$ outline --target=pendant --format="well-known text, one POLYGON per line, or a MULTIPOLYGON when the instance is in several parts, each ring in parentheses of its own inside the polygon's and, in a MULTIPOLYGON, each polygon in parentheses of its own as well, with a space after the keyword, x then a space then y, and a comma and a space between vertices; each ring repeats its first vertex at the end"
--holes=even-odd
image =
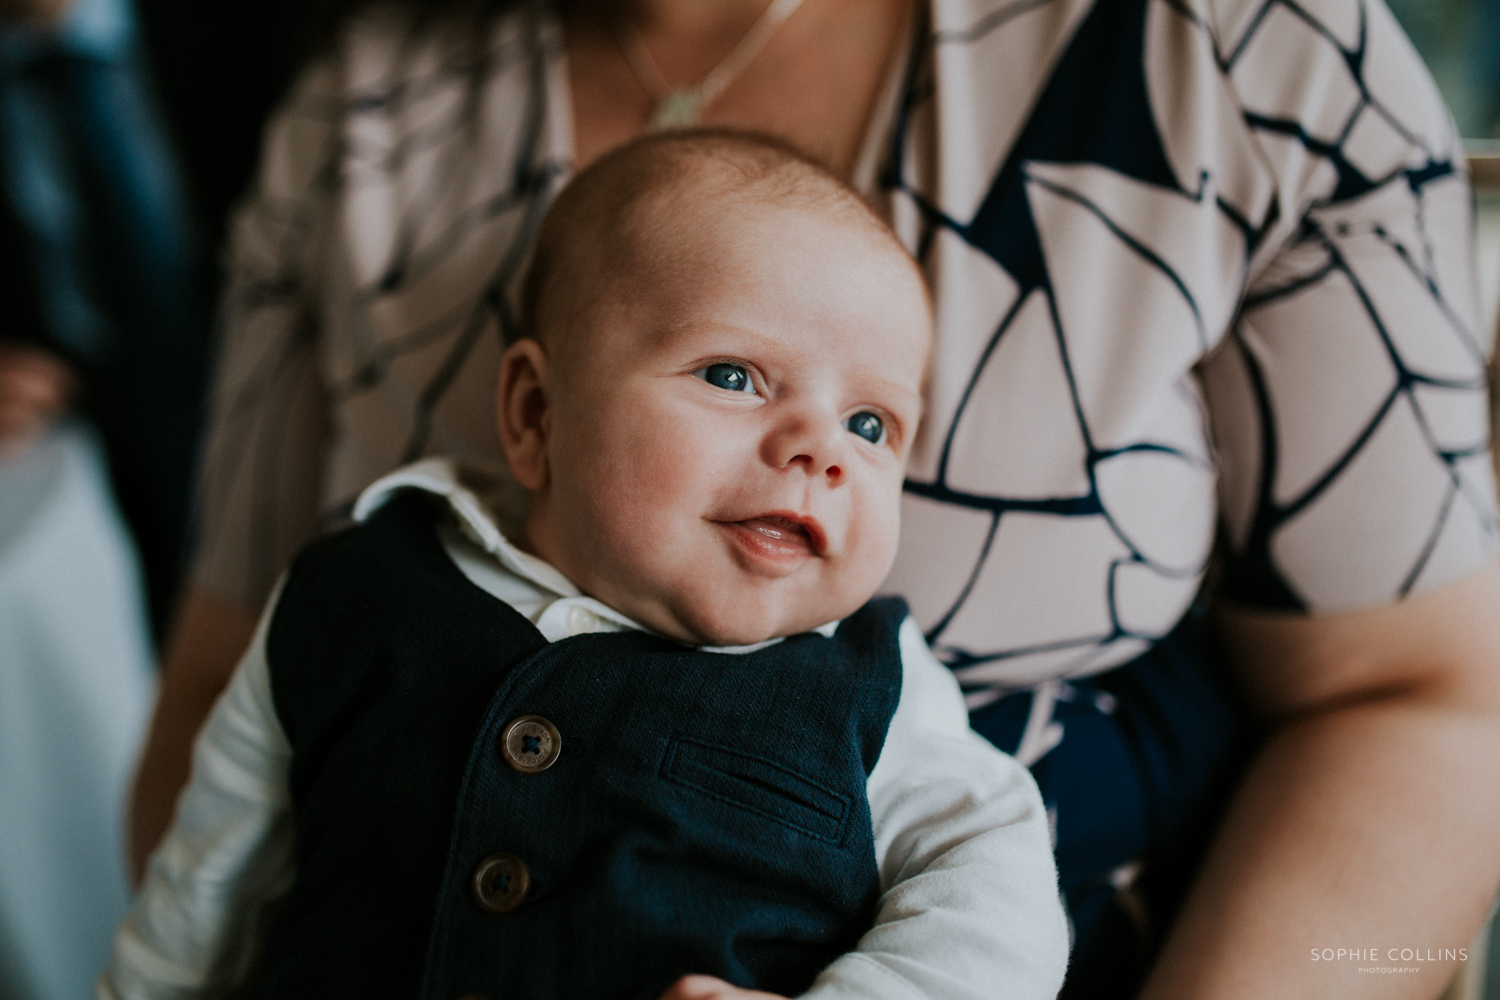
POLYGON ((656 104, 651 115, 650 126, 651 131, 663 131, 690 128, 700 124, 702 107, 702 95, 699 89, 694 87, 676 89, 669 92, 656 104))

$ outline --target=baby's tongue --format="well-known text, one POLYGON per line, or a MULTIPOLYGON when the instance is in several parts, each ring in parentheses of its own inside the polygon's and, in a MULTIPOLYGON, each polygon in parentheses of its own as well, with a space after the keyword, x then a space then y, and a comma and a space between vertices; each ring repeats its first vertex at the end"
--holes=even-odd
POLYGON ((797 544, 806 545, 809 540, 806 530, 800 525, 785 518, 769 516, 748 519, 740 522, 744 526, 771 539, 797 544))

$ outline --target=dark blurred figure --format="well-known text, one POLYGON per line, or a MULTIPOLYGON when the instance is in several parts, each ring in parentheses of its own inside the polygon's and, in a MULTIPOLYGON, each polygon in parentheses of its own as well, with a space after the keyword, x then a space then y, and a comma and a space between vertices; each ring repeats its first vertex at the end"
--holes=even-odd
POLYGON ((45 407, 66 393, 94 424, 104 442, 116 497, 140 550, 154 627, 160 632, 176 582, 186 534, 207 351, 206 279, 179 171, 147 82, 129 0, 0 0, 0 395, 0 409, 12 414, 11 438, 24 439, 29 390, 45 407))
POLYGON ((206 274, 211 299, 217 297, 217 261, 229 211, 243 192, 257 162, 262 127, 270 111, 296 73, 315 22, 333 5, 307 0, 135 0, 143 47, 170 130, 177 140, 180 162, 204 245, 209 249, 213 265, 206 274))

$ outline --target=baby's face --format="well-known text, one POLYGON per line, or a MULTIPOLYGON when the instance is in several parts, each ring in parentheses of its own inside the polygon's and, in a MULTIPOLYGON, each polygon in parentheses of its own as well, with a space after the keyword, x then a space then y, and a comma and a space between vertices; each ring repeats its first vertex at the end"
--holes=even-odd
POLYGON ((694 644, 741 645, 808 630, 853 612, 876 591, 895 556, 904 465, 919 420, 931 322, 920 278, 909 259, 852 224, 809 209, 761 205, 726 209, 711 248, 658 273, 635 273, 583 321, 588 329, 569 331, 544 362, 547 482, 534 493, 525 542, 588 593, 663 634, 694 644))

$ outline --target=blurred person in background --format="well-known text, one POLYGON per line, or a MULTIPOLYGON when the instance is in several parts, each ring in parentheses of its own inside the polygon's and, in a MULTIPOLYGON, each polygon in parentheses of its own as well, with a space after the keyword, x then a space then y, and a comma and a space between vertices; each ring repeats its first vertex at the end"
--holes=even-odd
POLYGON ((6 383, 32 386, 44 411, 67 395, 102 438, 118 503, 135 538, 144 569, 153 622, 162 626, 175 588, 186 534, 207 346, 204 302, 190 215, 170 145, 148 87, 131 10, 126 0, 7 0, 0 38, 0 210, 4 232, 4 276, 0 291, 0 343, 6 368, 29 373, 4 375, 6 383))
POLYGON ((170 149, 145 80, 131 8, 125 0, 7 0, 0 4, 0 996, 22 1000, 60 1000, 85 996, 127 900, 122 819, 128 773, 147 720, 154 675, 150 620, 165 621, 186 535, 206 341, 190 220, 170 149))

